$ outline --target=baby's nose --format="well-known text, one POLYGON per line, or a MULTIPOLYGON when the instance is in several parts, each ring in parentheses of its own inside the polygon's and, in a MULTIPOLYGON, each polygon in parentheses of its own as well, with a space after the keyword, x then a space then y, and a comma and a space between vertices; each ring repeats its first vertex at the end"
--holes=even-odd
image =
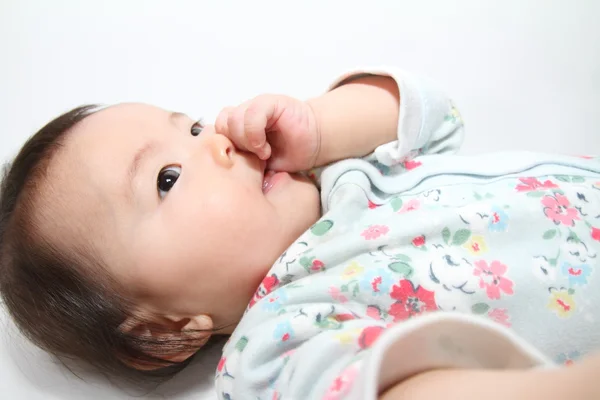
POLYGON ((232 142, 228 138, 223 135, 214 133, 214 128, 211 133, 206 137, 206 142, 210 149, 210 152, 214 161, 219 165, 226 168, 230 168, 234 163, 234 158, 235 148, 232 142))

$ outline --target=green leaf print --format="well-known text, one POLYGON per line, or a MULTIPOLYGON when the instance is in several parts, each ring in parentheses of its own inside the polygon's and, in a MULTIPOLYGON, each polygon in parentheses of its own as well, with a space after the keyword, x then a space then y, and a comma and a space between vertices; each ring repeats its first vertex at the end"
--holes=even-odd
POLYGON ((310 267, 312 264, 314 258, 315 258, 314 256, 312 257, 303 256, 299 261, 300 265, 304 267, 305 268, 310 268, 310 267))
POLYGON ((355 285, 353 289, 352 294, 354 297, 358 295, 359 291, 359 285, 355 285))
POLYGON ((571 178, 571 182, 576 183, 584 183, 585 181, 585 179, 581 176, 572 176, 571 178))
POLYGON ((401 262, 395 262, 388 265, 388 269, 389 268, 393 271, 403 276, 407 279, 411 278, 411 277, 413 273, 413 269, 409 264, 399 261, 401 262))
POLYGON ((410 262, 411 260, 412 259, 408 256, 404 254, 397 254, 393 256, 394 259, 400 261, 406 262, 410 262))
POLYGON ((451 235, 451 233, 448 227, 445 227, 442 232, 442 237, 445 243, 445 244, 449 244, 449 240, 451 235))
POLYGON ((458 246, 462 245, 467 242, 471 234, 471 231, 467 229, 460 229, 454 233, 452 240, 452 244, 458 246))
POLYGON ((569 229, 569 234, 567 238, 567 241, 573 241, 577 243, 580 243, 581 241, 577 234, 574 232, 570 230, 569 229))
POLYGON ((563 175, 556 175, 555 178, 560 181, 565 182, 571 182, 571 180, 569 176, 563 175))
POLYGON ((333 226, 334 225, 333 221, 329 220, 318 221, 310 230, 316 236, 322 236, 328 232, 333 226))
POLYGON ((342 285, 340 289, 341 289, 341 292, 347 292, 348 290, 348 285, 344 284, 345 285, 342 285))
POLYGON ((494 198, 493 194, 489 193, 486 193, 485 198, 488 199, 494 198))
POLYGON ((402 207, 403 203, 403 200, 399 197, 394 197, 391 201, 390 203, 394 212, 395 212, 399 211, 402 207))
POLYGON ((529 197, 536 198, 538 198, 542 197, 546 194, 542 191, 530 191, 529 193, 528 191, 526 195, 529 197))
POLYGON ((575 292, 576 291, 572 288, 570 288, 569 287, 568 292, 569 295, 573 295, 575 292))
POLYGON ((556 229, 551 229, 544 232, 543 237, 543 239, 548 240, 549 240, 555 237, 557 232, 556 229))
POLYGON ((482 200, 483 197, 478 193, 477 192, 473 192, 475 193, 473 194, 475 199, 479 201, 482 200))
POLYGON ((240 351, 238 352, 243 352, 248 342, 248 338, 244 336, 242 336, 238 341, 235 346, 236 350, 240 351))
POLYGON ((480 314, 484 314, 487 313, 490 307, 488 304, 484 303, 477 303, 472 306, 472 313, 480 315, 480 314))
POLYGON ((557 263, 557 258, 551 258, 553 259, 549 259, 548 261, 551 266, 556 267, 557 263))

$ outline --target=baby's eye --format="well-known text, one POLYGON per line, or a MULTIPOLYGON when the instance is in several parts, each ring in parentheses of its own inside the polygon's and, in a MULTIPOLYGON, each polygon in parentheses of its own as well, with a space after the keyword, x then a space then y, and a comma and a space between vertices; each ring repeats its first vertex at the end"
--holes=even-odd
POLYGON ((190 131, 192 135, 193 136, 197 136, 203 131, 204 127, 202 120, 198 120, 200 121, 196 121, 191 127, 190 131))
POLYGON ((162 169, 159 173, 157 179, 157 187, 159 196, 162 200, 166 196, 167 192, 172 188, 179 177, 181 172, 181 167, 175 166, 169 166, 162 169))

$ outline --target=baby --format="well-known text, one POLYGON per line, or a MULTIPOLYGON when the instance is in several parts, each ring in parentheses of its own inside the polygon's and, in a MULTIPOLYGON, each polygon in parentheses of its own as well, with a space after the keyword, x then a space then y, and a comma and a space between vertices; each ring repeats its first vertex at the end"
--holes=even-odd
POLYGON ((468 157, 452 155, 463 139, 463 122, 452 102, 421 79, 395 68, 358 70, 340 77, 326 94, 304 102, 284 96, 265 95, 221 112, 213 126, 147 105, 126 103, 105 108, 81 107, 52 120, 25 144, 8 171, 2 186, 0 228, 0 289, 9 312, 27 337, 54 354, 82 359, 109 373, 121 376, 130 370, 153 376, 170 376, 185 366, 213 334, 231 334, 217 368, 216 387, 221 399, 456 399, 599 398, 600 386, 594 379, 600 360, 593 356, 569 368, 555 368, 600 348, 599 275, 595 270, 600 249, 600 163, 598 159, 515 152, 468 157))

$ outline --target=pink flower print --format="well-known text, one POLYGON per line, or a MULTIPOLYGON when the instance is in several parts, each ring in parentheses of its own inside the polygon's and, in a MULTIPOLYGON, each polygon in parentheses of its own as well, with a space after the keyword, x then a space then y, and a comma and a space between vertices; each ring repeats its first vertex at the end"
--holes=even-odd
POLYGON ((379 238, 381 236, 385 235, 389 232, 389 228, 387 226, 383 225, 371 225, 371 226, 362 232, 361 235, 362 236, 367 240, 371 240, 379 238))
POLYGON ((415 237, 412 241, 413 246, 418 247, 425 245, 426 239, 424 235, 420 235, 422 236, 415 237))
POLYGON ((419 161, 412 160, 408 160, 404 162, 404 168, 407 170, 411 170, 416 168, 422 165, 423 164, 419 161))
POLYGON ((401 280, 397 285, 392 286, 391 298, 398 301, 390 306, 388 313, 394 317, 394 322, 402 321, 425 312, 430 311, 437 310, 437 306, 435 300, 435 293, 427 290, 420 286, 415 288, 410 280, 401 280))
POLYGON ((475 268, 473 272, 475 276, 479 276, 480 279, 479 284, 480 288, 485 288, 489 299, 500 299, 501 292, 511 295, 513 294, 513 282, 502 275, 506 274, 507 266, 498 261, 492 261, 489 267, 485 260, 475 261, 475 268))
POLYGON ((552 197, 548 195, 543 197, 541 202, 544 207, 544 214, 557 225, 561 224, 569 226, 573 226, 575 220, 579 220, 578 212, 575 208, 569 207, 570 205, 569 200, 564 196, 556 192, 552 197))
POLYGON ((324 270, 325 265, 324 264, 322 261, 315 259, 317 260, 313 260, 310 269, 314 271, 319 271, 324 270))
POLYGON ((348 301, 347 297, 342 294, 339 288, 334 286, 330 286, 328 290, 328 292, 332 298, 332 299, 341 303, 347 302, 348 301))
POLYGON ((488 317, 495 321, 496 322, 501 324, 507 327, 511 327, 511 323, 509 321, 509 317, 507 314, 507 310, 505 309, 494 309, 488 312, 488 317))
POLYGON ((418 210, 419 209, 421 204, 420 203, 418 199, 411 199, 402 206, 402 208, 397 212, 401 214, 406 213, 412 211, 418 210))
POLYGON ((522 183, 516 186, 516 190, 519 192, 524 192, 535 191, 539 189, 547 189, 558 188, 558 186, 549 180, 544 181, 543 183, 536 179, 537 178, 529 177, 527 178, 518 178, 522 183))
POLYGON ((366 310, 367 316, 368 316, 373 319, 380 320, 381 318, 380 310, 378 306, 374 305, 369 305, 366 310))
POLYGON ((597 240, 595 241, 600 241, 600 229, 598 228, 592 227, 591 235, 592 239, 597 240))
POLYGON ((344 370, 339 376, 335 378, 325 394, 322 400, 337 400, 345 398, 348 394, 355 380, 359 373, 359 369, 356 364, 354 364, 344 370))

